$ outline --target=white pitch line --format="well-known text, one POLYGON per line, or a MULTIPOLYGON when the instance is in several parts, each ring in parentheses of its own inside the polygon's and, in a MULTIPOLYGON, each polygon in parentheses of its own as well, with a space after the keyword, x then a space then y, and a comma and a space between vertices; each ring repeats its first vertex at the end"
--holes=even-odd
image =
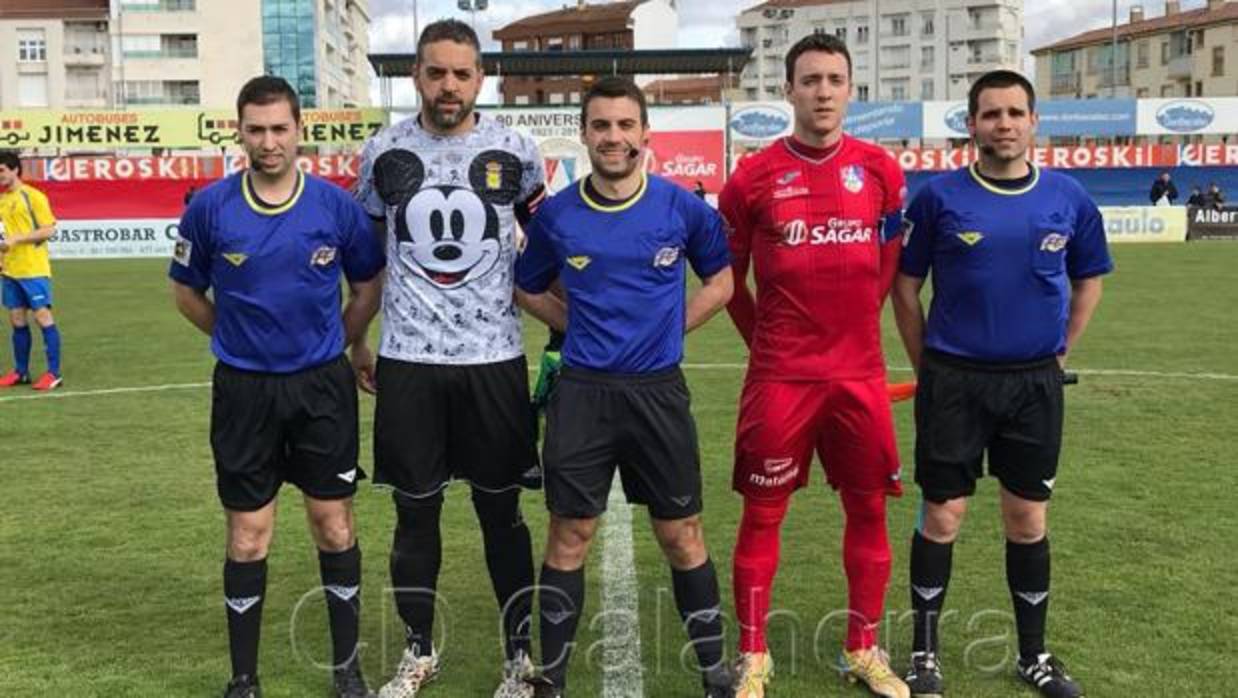
POLYGON ((602 698, 640 698, 644 697, 641 658, 639 606, 634 560, 631 507, 626 500, 618 473, 612 483, 602 524, 603 559, 602 564, 602 583, 603 629, 605 637, 602 698))
POLYGON ((125 387, 80 391, 68 391, 60 390, 48 392, 23 395, 17 395, 0 397, 0 403, 24 400, 53 399, 59 399, 119 394, 142 393, 189 389, 198 389, 212 386, 210 382, 202 383, 166 384, 158 385, 125 387))
MULTIPOLYGON (((0 403, 29 400, 52 399, 62 399, 76 397, 86 397, 205 388, 211 386, 210 382, 165 384, 78 391, 58 390, 49 392, 19 395, 11 395, 0 397, 0 403)), ((1238 375, 1212 372, 1179 372, 1126 369, 1102 369, 1070 368, 1079 375, 1087 375, 1184 380, 1220 381, 1227 382, 1238 381, 1238 375)), ((748 367, 743 363, 685 363, 680 366, 685 370, 742 370, 748 367)), ((904 366, 891 366, 886 369, 892 372, 911 372, 912 368, 904 366)), ((537 367, 531 367, 529 372, 535 372, 537 367)))

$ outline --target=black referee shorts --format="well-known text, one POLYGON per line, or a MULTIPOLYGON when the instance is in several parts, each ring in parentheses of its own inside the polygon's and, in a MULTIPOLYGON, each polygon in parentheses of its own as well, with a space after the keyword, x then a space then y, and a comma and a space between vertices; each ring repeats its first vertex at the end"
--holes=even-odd
POLYGON ((1019 364, 984 364, 926 349, 921 360, 915 404, 916 436, 916 481, 928 501, 939 502, 974 494, 977 480, 983 476, 983 459, 987 450, 990 472, 1010 492, 1029 501, 1048 501, 1056 478, 1061 443, 1064 407, 1062 373, 1055 357, 1019 364))
POLYGON ((517 487, 538 488, 542 485, 536 450, 536 416, 530 404, 526 358, 522 356, 503 362, 475 365, 446 365, 411 363, 379 357, 377 368, 377 394, 374 443, 375 483, 389 486, 411 497, 429 497, 444 489, 453 480, 465 480, 478 489, 495 492, 517 487))
POLYGON ((690 395, 681 371, 676 368, 654 374, 632 375, 602 374, 564 366, 546 409, 547 426, 543 453, 547 508, 556 515, 574 518, 594 518, 603 513, 617 467, 628 502, 646 505, 652 518, 667 520, 686 518, 702 510, 700 462, 696 427, 690 411, 690 395))
POLYGON ((210 436, 216 467, 218 496, 225 508, 237 511, 256 511, 273 500, 284 480, 293 483, 307 495, 321 500, 351 497, 365 474, 358 465, 358 405, 354 374, 348 360, 342 356, 326 364, 292 374, 276 374, 244 371, 217 362, 213 376, 210 436))

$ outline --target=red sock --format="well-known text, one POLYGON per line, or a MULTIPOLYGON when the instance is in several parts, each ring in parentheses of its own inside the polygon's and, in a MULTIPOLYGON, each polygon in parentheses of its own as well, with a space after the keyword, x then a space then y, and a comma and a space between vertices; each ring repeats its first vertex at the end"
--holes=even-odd
POLYGON ((740 631, 740 652, 763 652, 767 650, 765 636, 766 619, 769 609, 773 580, 778 566, 780 545, 779 530, 790 500, 766 501, 745 498, 744 507, 733 558, 733 588, 740 631))
POLYGON ((869 648, 876 644, 877 628, 883 612, 885 594, 889 583, 892 556, 887 530, 885 493, 879 492, 864 494, 840 490, 840 495, 846 516, 843 550, 845 572, 848 579, 849 601, 849 618, 846 643, 847 651, 869 648))

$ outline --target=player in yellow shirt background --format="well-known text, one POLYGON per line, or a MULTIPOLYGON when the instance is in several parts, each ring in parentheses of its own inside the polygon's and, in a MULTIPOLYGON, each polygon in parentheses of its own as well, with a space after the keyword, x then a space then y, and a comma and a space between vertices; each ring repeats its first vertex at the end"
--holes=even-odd
POLYGON ((0 281, 3 304, 9 311, 15 362, 15 369, 0 377, 0 389, 30 383, 30 359, 32 340, 29 319, 31 313, 41 330, 47 357, 47 370, 31 387, 44 392, 61 386, 60 353, 61 339, 52 314, 51 275, 47 241, 53 236, 56 222, 45 194, 21 180, 21 161, 15 152, 0 152, 0 281))

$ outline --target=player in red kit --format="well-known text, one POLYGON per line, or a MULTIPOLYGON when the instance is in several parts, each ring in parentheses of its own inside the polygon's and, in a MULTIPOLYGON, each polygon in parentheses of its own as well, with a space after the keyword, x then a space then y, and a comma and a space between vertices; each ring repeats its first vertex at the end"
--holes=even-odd
POLYGON ((779 553, 779 530, 793 492, 807 484, 814 450, 822 461, 829 484, 839 492, 846 518, 843 554, 849 589, 847 638, 838 667, 850 680, 862 681, 879 696, 906 698, 910 693, 875 642, 891 567, 884 498, 902 493, 880 338, 880 309, 897 268, 904 180, 896 162, 881 148, 846 136, 841 129, 851 90, 851 62, 844 42, 824 34, 804 37, 787 53, 785 93, 795 112, 794 134, 743 160, 720 195, 720 209, 729 224, 736 292, 727 309, 751 352, 737 426, 733 487, 745 498, 734 558, 734 594, 740 626, 740 682, 737 698, 762 698, 774 666, 765 641, 765 626, 779 553), (751 261, 757 287, 755 300, 746 283, 751 261))

